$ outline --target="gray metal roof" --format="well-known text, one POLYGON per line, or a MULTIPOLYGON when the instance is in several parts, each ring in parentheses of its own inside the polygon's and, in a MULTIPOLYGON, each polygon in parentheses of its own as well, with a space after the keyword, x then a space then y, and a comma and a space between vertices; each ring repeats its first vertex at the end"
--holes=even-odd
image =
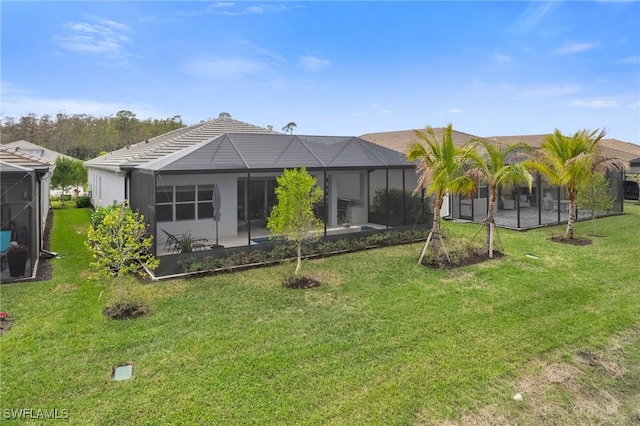
POLYGON ((153 161, 195 145, 227 132, 259 133, 278 134, 276 132, 227 117, 222 117, 172 131, 167 133, 118 150, 85 162, 85 166, 117 171, 123 168, 131 168, 148 162, 153 161))
POLYGON ((309 169, 368 168, 413 167, 413 163, 407 161, 405 155, 356 137, 319 136, 271 134, 226 133, 215 138, 179 152, 137 167, 139 169, 158 172, 198 172, 215 171, 264 170, 304 167, 309 169))

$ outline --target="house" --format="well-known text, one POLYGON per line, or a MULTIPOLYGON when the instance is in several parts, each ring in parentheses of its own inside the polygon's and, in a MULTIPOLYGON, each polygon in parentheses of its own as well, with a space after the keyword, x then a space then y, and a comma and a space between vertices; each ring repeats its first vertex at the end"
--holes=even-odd
MULTIPOLYGON (((568 221, 568 197, 565 188, 553 188, 541 175, 536 175, 531 193, 525 184, 505 187, 500 190, 495 221, 498 226, 517 229, 526 229, 568 221)), ((477 194, 473 197, 454 195, 445 198, 443 217, 481 222, 486 218, 489 192, 487 186, 480 186, 477 194)), ((363 139, 406 153, 408 146, 413 142, 419 140, 415 134, 415 129, 391 132, 373 133, 362 135, 363 139)), ((604 156, 628 160, 640 155, 640 146, 612 139, 604 139, 600 142, 604 156)), ((498 136, 486 138, 495 140, 503 144, 521 142, 538 149, 547 135, 542 135, 498 136)), ((612 185, 612 194, 616 197, 611 214, 623 213, 623 174, 615 175, 609 174, 612 185)), ((466 133, 453 131, 453 141, 459 146, 477 137, 466 133)), ((578 218, 589 218, 591 213, 578 211, 578 218)), ((434 129, 437 136, 442 133, 442 128, 434 129)))
MULTIPOLYGON (((5 144, 6 147, 13 148, 19 151, 42 159, 54 165, 55 165, 57 158, 63 158, 71 160, 75 158, 43 147, 25 140, 17 141, 5 144)), ((51 195, 61 195, 63 191, 52 189, 51 195)), ((83 191, 80 187, 77 195, 82 195, 83 191)))
POLYGON ((20 151, 34 156, 39 157, 48 162, 55 165, 57 158, 75 159, 74 158, 66 155, 43 147, 28 141, 22 140, 12 142, 10 143, 4 144, 6 147, 13 148, 20 151))
POLYGON ((90 195, 94 206, 106 206, 123 201, 130 198, 130 178, 131 170, 138 166, 164 157, 215 137, 226 132, 259 133, 272 134, 276 132, 223 116, 219 118, 203 122, 175 130, 87 161, 83 164, 88 170, 88 179, 90 195))
POLYGON ((324 235, 356 232, 422 223, 423 196, 412 197, 411 192, 416 186, 415 166, 400 153, 356 137, 293 135, 274 133, 224 133, 192 146, 129 169, 130 206, 144 215, 156 242, 155 252, 159 255, 170 255, 173 251, 168 236, 188 232, 191 236, 208 242, 200 246, 204 249, 213 246, 226 248, 256 245, 268 241, 269 233, 266 222, 271 209, 276 202, 275 195, 276 179, 285 169, 305 167, 324 189, 325 198, 316 208, 316 215, 324 222, 324 235), (214 222, 214 191, 220 192, 220 221, 214 222), (394 202, 386 198, 392 194, 396 197, 394 202))
MULTIPOLYGON (((16 148, 0 145, 0 216, 3 231, 10 231, 11 240, 27 247, 27 266, 24 277, 34 276, 37 269, 38 260, 43 249, 43 237, 49 212, 49 203, 50 181, 54 165, 39 156, 32 155, 16 148)), ((2 282, 10 279, 4 264, 3 260, 2 282)))

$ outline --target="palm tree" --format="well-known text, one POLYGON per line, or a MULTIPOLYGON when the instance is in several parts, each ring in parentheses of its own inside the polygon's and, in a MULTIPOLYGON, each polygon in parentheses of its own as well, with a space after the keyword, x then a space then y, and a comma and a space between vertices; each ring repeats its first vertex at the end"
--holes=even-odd
POLYGON ((470 152, 471 167, 469 174, 486 183, 489 190, 489 201, 487 217, 484 221, 486 228, 486 243, 489 248, 489 257, 493 258, 493 230, 495 226, 494 214, 499 188, 519 183, 526 183, 531 193, 533 179, 532 175, 523 162, 517 161, 518 155, 530 150, 530 146, 523 143, 518 143, 503 145, 494 140, 478 139, 475 147, 481 146, 485 152, 481 155, 477 150, 470 152))
POLYGON ((538 160, 531 164, 545 176, 553 186, 565 186, 568 193, 569 203, 569 215, 567 227, 564 237, 571 240, 574 235, 574 226, 576 218, 576 204, 577 194, 582 184, 589 179, 594 172, 623 171, 629 164, 622 160, 605 158, 600 154, 599 142, 605 135, 605 130, 579 130, 570 137, 563 135, 557 128, 553 134, 547 136, 541 146, 538 160))
POLYGON ((295 122, 290 122, 286 124, 282 129, 285 133, 288 132, 290 133, 288 134, 292 134, 294 128, 298 126, 297 125, 295 122))
POLYGON ((455 146, 452 137, 452 124, 449 124, 442 132, 441 140, 436 136, 433 128, 429 126, 423 131, 416 130, 415 134, 421 141, 415 142, 410 145, 407 154, 407 160, 412 161, 417 161, 416 170, 418 180, 414 195, 426 189, 425 196, 430 195, 434 197, 434 212, 432 228, 419 259, 420 264, 430 243, 433 242, 434 250, 437 254, 437 240, 442 244, 446 257, 450 260, 442 239, 440 228, 441 210, 444 198, 447 193, 458 194, 470 194, 477 190, 475 179, 465 173, 465 162, 472 147, 467 143, 460 147, 455 146))

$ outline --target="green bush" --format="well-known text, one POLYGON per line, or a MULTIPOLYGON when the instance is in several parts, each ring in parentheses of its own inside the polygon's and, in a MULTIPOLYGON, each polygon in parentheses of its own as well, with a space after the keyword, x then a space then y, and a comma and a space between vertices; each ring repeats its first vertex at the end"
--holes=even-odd
POLYGON ((389 209, 389 216, 393 218, 405 218, 408 223, 427 223, 431 215, 429 205, 423 201, 422 197, 413 195, 411 191, 404 191, 400 189, 392 188, 388 189, 380 189, 376 190, 372 203, 373 211, 382 214, 387 214, 387 205, 389 209))
POLYGON ((77 198, 76 203, 76 207, 79 208, 88 208, 92 206, 91 196, 90 198, 88 195, 84 195, 77 198))

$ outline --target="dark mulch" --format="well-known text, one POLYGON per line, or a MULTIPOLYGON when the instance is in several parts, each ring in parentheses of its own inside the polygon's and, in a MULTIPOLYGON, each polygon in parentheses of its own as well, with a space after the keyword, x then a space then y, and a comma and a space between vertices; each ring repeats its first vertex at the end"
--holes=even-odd
POLYGON ((320 282, 312 278, 303 276, 292 276, 284 279, 282 283, 283 287, 293 289, 305 289, 320 286, 320 282))
POLYGON ((112 319, 118 320, 129 319, 134 319, 141 316, 146 314, 148 312, 148 308, 141 304, 133 302, 119 302, 107 307, 103 310, 103 314, 112 319))
POLYGON ((560 243, 573 245, 578 246, 584 246, 592 244, 592 240, 585 238, 579 238, 573 237, 575 238, 570 239, 563 237, 551 237, 550 240, 556 242, 560 243))
POLYGON ((5 319, 0 321, 0 336, 1 336, 5 333, 10 330, 13 325, 14 321, 12 320, 5 319))
POLYGON ((491 260, 500 258, 506 255, 499 251, 494 251, 493 258, 490 258, 487 249, 480 249, 467 252, 463 255, 452 253, 451 256, 451 262, 447 261, 447 260, 443 253, 439 259, 430 259, 424 258, 422 264, 425 266, 437 269, 451 269, 480 263, 491 260))

